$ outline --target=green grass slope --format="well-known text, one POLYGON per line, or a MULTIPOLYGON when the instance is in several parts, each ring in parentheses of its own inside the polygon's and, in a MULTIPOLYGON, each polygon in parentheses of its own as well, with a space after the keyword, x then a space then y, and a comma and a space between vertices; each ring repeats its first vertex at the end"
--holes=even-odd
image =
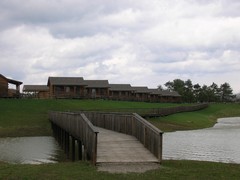
POLYGON ((232 104, 228 103, 230 104, 210 104, 208 108, 199 111, 191 112, 180 113, 163 117, 148 119, 150 122, 163 131, 168 131, 187 130, 198 129, 205 128, 213 126, 216 122, 218 118, 227 117, 240 117, 240 104, 232 104))
POLYGON ((144 108, 155 108, 176 106, 178 104, 165 104, 155 103, 133 102, 118 101, 96 100, 69 100, 65 99, 59 100, 48 100, 26 99, 0 99, 0 137, 7 137, 20 136, 31 136, 50 135, 51 133, 50 124, 48 120, 48 111, 55 110, 63 111, 74 110, 72 111, 81 110, 104 110, 113 111, 121 109, 144 108))

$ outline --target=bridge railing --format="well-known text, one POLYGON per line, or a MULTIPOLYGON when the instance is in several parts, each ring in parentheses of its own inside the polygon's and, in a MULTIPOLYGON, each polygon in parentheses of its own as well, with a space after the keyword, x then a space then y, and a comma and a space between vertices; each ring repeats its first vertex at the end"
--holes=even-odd
POLYGON ((173 114, 183 112, 188 112, 198 110, 200 110, 208 107, 208 104, 204 103, 203 104, 199 104, 180 106, 169 107, 157 108, 127 108, 111 109, 96 109, 93 111, 103 112, 101 111, 108 112, 115 112, 126 113, 130 114, 131 113, 136 113, 142 116, 143 117, 151 117, 164 116, 173 114))
POLYGON ((133 135, 156 157, 158 158, 160 163, 162 162, 162 152, 163 136, 163 132, 161 131, 146 120, 137 114, 135 112, 133 115, 133 118, 136 124, 135 125, 135 129, 133 135))
POLYGON ((60 112, 51 112, 50 111, 49 116, 50 121, 62 129, 70 134, 70 136, 74 137, 76 139, 81 141, 84 146, 84 148, 88 157, 93 163, 94 164, 96 164, 97 152, 97 136, 98 132, 92 124, 87 118, 84 114, 80 113, 60 112))
POLYGON ((130 113, 128 114, 124 113, 119 113, 97 112, 93 112, 87 111, 89 112, 84 112, 84 113, 92 123, 93 125, 118 132, 134 136, 151 152, 157 157, 160 163, 161 163, 162 159, 162 136, 163 132, 159 130, 159 129, 155 127, 146 120, 137 114, 135 113, 130 113))

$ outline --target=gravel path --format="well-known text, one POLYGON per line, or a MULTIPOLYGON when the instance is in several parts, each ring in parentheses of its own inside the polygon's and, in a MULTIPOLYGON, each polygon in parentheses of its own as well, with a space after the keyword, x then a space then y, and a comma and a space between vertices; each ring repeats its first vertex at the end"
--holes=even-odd
POLYGON ((98 165, 97 164, 98 170, 98 171, 102 171, 112 173, 131 173, 129 172, 143 173, 149 170, 152 170, 160 168, 160 164, 154 163, 102 163, 98 165))

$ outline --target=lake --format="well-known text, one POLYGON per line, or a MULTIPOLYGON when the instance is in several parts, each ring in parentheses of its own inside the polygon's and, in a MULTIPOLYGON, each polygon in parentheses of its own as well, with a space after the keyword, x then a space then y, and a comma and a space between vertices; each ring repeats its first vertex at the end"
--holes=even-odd
POLYGON ((200 130, 182 131, 173 132, 165 133, 163 137, 163 159, 186 160, 191 160, 208 161, 230 163, 236 163, 240 164, 240 117, 234 117, 232 118, 222 118, 218 120, 214 127, 200 130))
MULTIPOLYGON (((163 138, 163 159, 186 160, 212 161, 216 162, 235 163, 240 164, 240 118, 233 117, 235 118, 220 118, 214 127, 205 129, 188 131, 181 131, 164 133, 163 138)), ((58 144, 53 137, 20 137, 16 138, 0 138, 0 161, 9 162, 9 163, 28 164, 55 163, 58 161, 57 156, 60 150, 58 144)))
POLYGON ((28 137, 6 138, 0 138, 0 161, 12 163, 23 164, 33 164, 52 163, 56 163, 57 161, 57 156, 59 152, 60 148, 57 143, 53 137, 47 137, 43 136, 45 137, 28 137))

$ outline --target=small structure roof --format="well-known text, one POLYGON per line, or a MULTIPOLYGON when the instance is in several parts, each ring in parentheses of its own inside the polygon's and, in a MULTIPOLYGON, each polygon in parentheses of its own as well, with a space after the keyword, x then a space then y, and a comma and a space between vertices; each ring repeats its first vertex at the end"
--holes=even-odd
POLYGON ((31 92, 36 91, 34 92, 39 91, 49 91, 49 87, 46 85, 24 85, 23 90, 25 92, 31 92))
POLYGON ((109 84, 108 80, 84 80, 84 84, 88 85, 87 86, 86 88, 109 88, 110 87, 109 84))
POLYGON ((179 95, 179 93, 175 91, 164 90, 154 89, 149 89, 151 92, 151 94, 163 96, 179 97, 182 95, 179 95))
POLYGON ((182 95, 179 95, 179 93, 175 91, 163 90, 162 92, 161 90, 161 95, 164 96, 173 96, 171 97, 175 96, 173 97, 179 97, 182 95))
POLYGON ((49 77, 48 80, 48 87, 50 84, 55 85, 74 85, 85 86, 86 84, 83 79, 83 77, 49 77))
POLYGON ((23 82, 11 79, 7 78, 1 74, 0 75, 0 76, 8 81, 8 83, 16 85, 18 85, 18 86, 22 84, 23 82))
POLYGON ((110 85, 110 89, 108 90, 113 91, 133 91, 133 89, 130 84, 108 84, 110 85))
POLYGON ((136 93, 150 93, 150 92, 148 88, 149 87, 141 86, 143 87, 139 86, 132 87, 133 89, 133 91, 134 89, 136 93))
POLYGON ((156 95, 161 95, 162 91, 158 89, 149 89, 150 93, 156 95))

